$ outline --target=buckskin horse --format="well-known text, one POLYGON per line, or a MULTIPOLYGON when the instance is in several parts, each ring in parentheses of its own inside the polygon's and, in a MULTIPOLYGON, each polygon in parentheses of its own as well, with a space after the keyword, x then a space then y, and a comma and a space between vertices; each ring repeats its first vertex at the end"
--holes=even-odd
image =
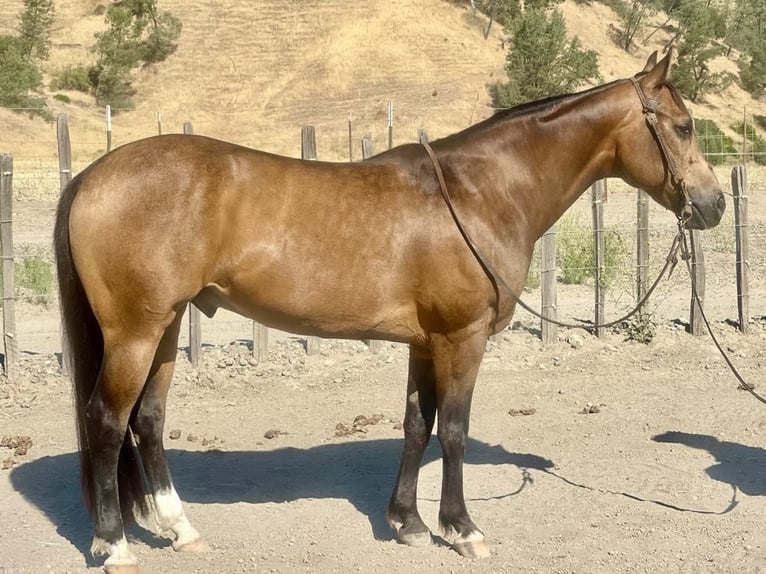
POLYGON ((172 539, 176 551, 201 551, 206 544, 186 517, 170 476, 163 445, 166 398, 173 372, 182 315, 189 301, 211 316, 221 306, 283 331, 327 337, 385 339, 410 346, 402 458, 386 517, 401 543, 414 546, 430 543, 432 535, 416 509, 419 467, 438 412, 438 436, 444 460, 439 522, 459 554, 475 558, 490 554, 483 534, 470 517, 464 500, 462 471, 472 395, 487 339, 508 325, 526 278, 535 242, 594 180, 616 176, 648 193, 690 228, 706 229, 719 223, 725 207, 722 189, 696 142, 691 116, 669 78, 671 54, 657 62, 656 52, 637 76, 506 110, 428 147, 416 144, 402 145, 361 163, 299 161, 199 136, 165 135, 132 142, 103 156, 75 177, 60 197, 55 228, 55 246, 64 329, 70 343, 84 497, 94 517, 93 555, 107 555, 104 567, 109 574, 138 572, 138 565, 125 537, 124 522, 133 519, 172 539))

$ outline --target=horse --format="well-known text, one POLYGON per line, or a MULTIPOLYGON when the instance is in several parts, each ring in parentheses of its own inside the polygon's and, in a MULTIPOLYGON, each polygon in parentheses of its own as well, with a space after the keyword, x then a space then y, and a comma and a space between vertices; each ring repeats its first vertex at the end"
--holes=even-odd
POLYGON ((63 191, 57 210, 54 238, 63 325, 69 344, 84 499, 94 519, 93 555, 104 555, 107 574, 136 574, 139 565, 125 537, 124 524, 133 520, 172 540, 175 551, 203 551, 207 544, 188 520, 172 481, 163 446, 163 426, 183 313, 189 301, 211 317, 219 307, 229 309, 269 326, 299 334, 326 337, 380 339, 409 345, 403 451, 386 517, 400 543, 413 546, 429 545, 433 536, 416 508, 419 467, 438 414, 437 436, 442 450, 443 470, 439 523, 457 552, 469 558, 491 554, 484 535, 468 514, 463 491, 463 467, 473 389, 488 337, 508 326, 525 282, 535 242, 598 178, 617 177, 642 190, 678 217, 687 228, 704 229, 717 225, 726 209, 722 189, 696 142, 692 117, 670 79, 671 53, 659 61, 655 52, 636 76, 501 111, 462 131, 433 142, 429 149, 419 144, 401 145, 360 163, 302 161, 195 135, 161 135, 129 143, 108 153, 79 173, 63 191))

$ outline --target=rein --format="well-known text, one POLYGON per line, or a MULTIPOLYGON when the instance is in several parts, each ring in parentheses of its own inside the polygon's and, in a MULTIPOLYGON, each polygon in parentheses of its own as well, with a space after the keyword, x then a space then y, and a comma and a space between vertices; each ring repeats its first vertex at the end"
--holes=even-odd
POLYGON ((449 194, 440 164, 431 146, 425 140, 422 144, 433 163, 442 196, 461 235, 492 284, 496 297, 494 305, 496 313, 493 328, 499 317, 500 288, 507 292, 516 303, 528 312, 546 322, 567 328, 580 328, 591 329, 612 327, 625 321, 637 313, 650 297, 667 271, 669 278, 678 260, 677 255, 684 239, 683 233, 679 231, 672 243, 663 268, 656 279, 632 311, 617 319, 603 324, 568 323, 555 320, 545 316, 524 302, 507 283, 483 254, 463 225, 456 211, 449 194))

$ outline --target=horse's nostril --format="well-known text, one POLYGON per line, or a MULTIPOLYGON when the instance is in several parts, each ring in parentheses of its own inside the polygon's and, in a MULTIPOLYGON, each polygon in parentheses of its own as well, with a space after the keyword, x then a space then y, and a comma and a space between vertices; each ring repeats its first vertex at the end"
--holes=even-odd
POLYGON ((725 211, 726 205, 725 199, 723 193, 720 193, 718 199, 716 203, 718 209, 721 214, 725 211))

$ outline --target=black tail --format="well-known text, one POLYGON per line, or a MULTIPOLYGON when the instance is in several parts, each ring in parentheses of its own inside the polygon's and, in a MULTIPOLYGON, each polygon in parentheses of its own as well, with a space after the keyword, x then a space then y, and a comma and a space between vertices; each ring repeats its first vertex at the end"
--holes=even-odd
MULTIPOLYGON (((70 248, 69 224, 71 208, 82 182, 85 171, 73 179, 61 194, 58 206, 54 231, 54 248, 56 259, 63 333, 67 348, 63 349, 64 360, 70 368, 73 386, 81 466, 81 485, 83 498, 92 514, 94 506, 94 497, 91 454, 86 427, 85 410, 98 380, 104 353, 104 342, 101 329, 88 300, 83 284, 74 263, 70 248)), ((126 436, 120 452, 118 475, 120 498, 123 516, 129 519, 135 502, 143 509, 145 503, 142 472, 129 441, 130 437, 126 436)))

